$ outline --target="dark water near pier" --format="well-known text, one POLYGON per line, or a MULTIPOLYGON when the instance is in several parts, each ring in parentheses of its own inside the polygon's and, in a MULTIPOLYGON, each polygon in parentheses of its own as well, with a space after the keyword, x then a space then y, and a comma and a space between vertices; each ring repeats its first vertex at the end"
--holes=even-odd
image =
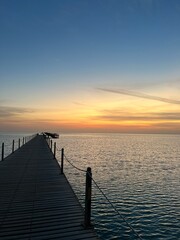
MULTIPOLYGON (((134 232, 133 232, 122 218, 123 217, 143 239, 161 239, 165 240, 176 239, 180 239, 180 140, 180 135, 153 135, 109 134, 65 134, 60 136, 60 139, 56 139, 58 149, 64 148, 67 159, 79 168, 83 170, 90 166, 92 169, 93 177, 103 191, 113 204, 119 213, 115 212, 113 208, 97 188, 93 183, 93 192, 92 215, 95 228, 102 239, 139 239, 134 232)), ((74 168, 65 160, 64 171, 81 202, 84 206, 84 193, 85 173, 74 168)), ((8 139, 10 147, 13 137, 10 135, 8 139)), ((57 157, 60 161, 60 151, 57 151, 57 157)), ((4 136, 0 135, 0 144, 4 136)))

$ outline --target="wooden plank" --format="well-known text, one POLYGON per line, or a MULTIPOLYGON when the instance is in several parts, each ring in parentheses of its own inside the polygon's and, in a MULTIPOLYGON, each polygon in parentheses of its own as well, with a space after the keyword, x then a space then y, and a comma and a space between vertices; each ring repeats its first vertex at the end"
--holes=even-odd
POLYGON ((82 227, 83 218, 83 210, 65 176, 60 174, 60 168, 57 162, 49 148, 43 136, 36 136, 36 137, 6 158, 0 164, 0 239, 5 240, 38 239, 42 240, 49 239, 77 240, 86 239, 98 239, 97 234, 92 230, 87 230, 82 227))

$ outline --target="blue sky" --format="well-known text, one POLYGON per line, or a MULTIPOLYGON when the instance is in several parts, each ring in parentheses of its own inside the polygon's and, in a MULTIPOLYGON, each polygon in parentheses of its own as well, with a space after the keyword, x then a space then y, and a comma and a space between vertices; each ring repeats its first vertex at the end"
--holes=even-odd
MULTIPOLYGON (((102 108, 102 103, 109 97, 108 92, 98 91, 98 88, 122 89, 141 92, 160 97, 178 99, 180 87, 180 33, 179 29, 180 19, 180 1, 174 0, 77 0, 0 0, 0 78, 1 88, 0 107, 12 113, 12 108, 22 108, 35 112, 45 108, 48 116, 49 108, 61 112, 66 110, 71 115, 74 102, 88 106, 89 111, 102 108), (94 102, 92 106, 88 103, 94 102)), ((122 97, 111 93, 110 101, 117 106, 122 97)), ((14 111, 13 115, 15 120, 18 112, 14 111)), ((7 114, 5 119, 1 116, 1 121, 7 121, 7 114)), ((86 109, 81 109, 82 114, 86 109)), ((174 109, 176 113, 180 109, 174 109)), ((18 114, 18 120, 22 117, 18 114)), ((52 119, 48 120, 50 125, 52 119)))

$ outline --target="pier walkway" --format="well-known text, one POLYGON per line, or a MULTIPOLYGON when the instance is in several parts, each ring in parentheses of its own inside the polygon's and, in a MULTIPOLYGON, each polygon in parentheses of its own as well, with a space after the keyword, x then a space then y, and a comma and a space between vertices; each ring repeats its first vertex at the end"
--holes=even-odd
POLYGON ((83 211, 74 193, 65 176, 60 174, 60 168, 57 162, 49 148, 43 136, 37 136, 31 140, 6 158, 0 164, 0 239, 3 240, 32 240, 58 239, 69 240, 80 240, 84 239, 89 240, 98 239, 93 229, 84 229, 82 225, 84 217, 83 211))

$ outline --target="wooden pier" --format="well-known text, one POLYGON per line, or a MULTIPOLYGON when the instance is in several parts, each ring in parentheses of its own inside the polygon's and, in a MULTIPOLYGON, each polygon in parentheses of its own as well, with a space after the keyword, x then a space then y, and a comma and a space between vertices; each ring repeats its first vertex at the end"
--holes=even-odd
POLYGON ((65 176, 61 174, 61 170, 46 141, 43 137, 38 135, 6 158, 0 162, 0 240, 32 240, 58 239, 69 240, 88 240, 99 239, 93 229, 85 229, 82 225, 84 218, 83 210, 65 176))

